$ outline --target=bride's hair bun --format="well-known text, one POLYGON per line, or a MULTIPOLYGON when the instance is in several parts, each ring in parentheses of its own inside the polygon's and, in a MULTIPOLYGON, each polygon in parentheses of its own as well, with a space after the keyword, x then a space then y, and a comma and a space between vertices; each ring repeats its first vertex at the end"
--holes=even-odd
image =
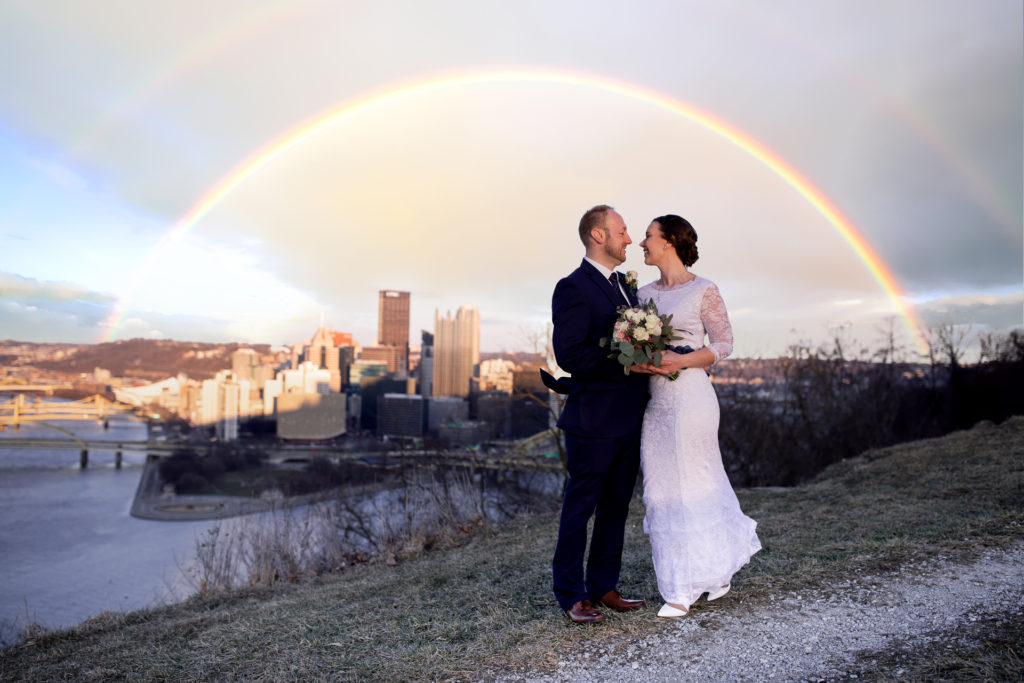
POLYGON ((693 227, 686 219, 674 214, 670 214, 653 219, 660 225, 663 237, 675 248, 677 254, 684 265, 690 268, 698 259, 697 234, 693 227))

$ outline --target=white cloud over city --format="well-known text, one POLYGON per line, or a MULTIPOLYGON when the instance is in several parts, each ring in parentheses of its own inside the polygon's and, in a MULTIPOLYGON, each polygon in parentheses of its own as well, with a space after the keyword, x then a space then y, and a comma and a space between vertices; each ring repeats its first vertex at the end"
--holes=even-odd
MULTIPOLYGON (((972 3, 918 0, 866 5, 858 2, 588 3, 440 3, 221 2, 199 8, 165 1, 118 7, 80 0, 50 3, 14 2, 0 6, 0 215, 0 338, 90 342, 113 335, 280 344, 308 338, 321 320, 369 345, 375 341, 377 290, 394 287, 412 292, 412 341, 441 314, 467 303, 480 309, 483 350, 516 349, 547 322, 551 289, 583 256, 574 228, 584 209, 605 201, 618 207, 638 244, 651 217, 676 212, 692 220, 700 236, 697 272, 716 281, 732 310, 739 354, 774 355, 795 339, 820 338, 841 327, 870 341, 898 312, 861 258, 803 194, 742 148, 691 119, 601 84, 614 81, 684 103, 740 129, 789 164, 842 211, 888 268, 923 322, 1005 330, 1023 324, 1024 234, 1022 227, 1022 9, 1015 1, 972 3), (246 176, 175 240, 160 242, 217 183, 267 144, 323 112, 393 92, 289 147, 246 176), (459 73, 506 73, 515 68, 526 76, 403 93, 401 85, 459 73), (544 81, 544 73, 578 73, 578 83, 544 81)), ((653 279, 634 244, 624 267, 653 279)))

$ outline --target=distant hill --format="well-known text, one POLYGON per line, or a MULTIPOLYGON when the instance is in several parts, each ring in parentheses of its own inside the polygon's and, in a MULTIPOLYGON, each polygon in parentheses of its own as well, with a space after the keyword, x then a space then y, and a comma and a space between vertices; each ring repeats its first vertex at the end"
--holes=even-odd
MULTIPOLYGON (((480 357, 481 361, 485 360, 502 359, 511 361, 517 365, 530 364, 537 362, 536 354, 522 351, 514 352, 503 351, 499 352, 488 352, 480 351, 480 357)), ((540 360, 543 362, 543 355, 540 360)))
POLYGON ((213 378, 217 371, 231 368, 231 354, 239 348, 251 348, 261 355, 269 353, 270 345, 226 344, 216 344, 167 340, 132 339, 91 345, 80 345, 68 350, 64 358, 52 360, 38 360, 32 363, 36 368, 69 373, 91 373, 97 368, 107 369, 116 377, 136 377, 155 380, 183 373, 193 379, 213 378))

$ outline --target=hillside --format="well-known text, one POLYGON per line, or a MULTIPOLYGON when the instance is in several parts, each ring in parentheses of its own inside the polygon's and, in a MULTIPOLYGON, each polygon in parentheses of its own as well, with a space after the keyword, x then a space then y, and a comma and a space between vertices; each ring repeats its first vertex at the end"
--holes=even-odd
POLYGON ((503 528, 464 534, 451 546, 390 566, 371 566, 294 585, 255 587, 127 615, 105 614, 68 631, 35 635, 23 644, 0 652, 0 676, 7 680, 101 679, 454 680, 529 679, 549 674, 558 680, 623 675, 654 662, 683 677, 703 648, 725 647, 758 625, 757 646, 732 648, 733 675, 763 680, 806 657, 828 662, 828 677, 1015 680, 1024 675, 1021 594, 1024 584, 1017 559, 1024 548, 1024 417, 1015 417, 998 426, 988 423, 943 437, 876 450, 830 467, 811 482, 792 489, 739 490, 743 510, 756 520, 764 549, 734 578, 732 594, 712 604, 698 602, 685 620, 667 623, 654 617, 659 602, 646 538, 641 530, 642 506, 635 500, 627 534, 621 590, 628 595, 645 597, 653 607, 638 614, 615 615, 598 627, 569 626, 551 597, 549 569, 557 522, 554 514, 519 519, 503 528), (842 638, 846 622, 860 624, 864 641, 842 638), (834 652, 821 653, 828 632, 839 632, 834 652))
POLYGON ((65 357, 58 360, 40 360, 33 363, 37 368, 59 372, 91 374, 95 368, 103 368, 110 371, 114 377, 138 377, 157 380, 182 373, 193 379, 212 378, 217 371, 231 368, 231 354, 239 348, 252 348, 263 355, 269 352, 269 345, 216 344, 162 340, 132 339, 91 345, 78 345, 67 351, 65 357))

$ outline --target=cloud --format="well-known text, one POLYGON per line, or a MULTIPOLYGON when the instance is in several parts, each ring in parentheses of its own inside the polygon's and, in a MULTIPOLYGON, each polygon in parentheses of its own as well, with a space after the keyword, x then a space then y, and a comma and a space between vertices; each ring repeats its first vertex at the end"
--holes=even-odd
POLYGON ((1024 291, 1000 295, 980 295, 976 294, 946 297, 919 304, 917 308, 925 324, 932 327, 947 325, 969 325, 992 329, 998 331, 1007 331, 1024 326, 1024 291))
POLYGON ((109 293, 90 291, 68 282, 42 281, 18 275, 13 273, 0 271, 0 299, 12 299, 36 302, 67 302, 74 301, 89 302, 99 304, 109 304, 115 302, 117 298, 109 293))
POLYGON ((79 191, 86 190, 89 186, 88 181, 66 165, 43 159, 35 158, 28 162, 31 167, 39 171, 55 185, 65 189, 79 191))
MULTIPOLYGON (((26 326, 50 314, 52 329, 80 330, 109 311, 115 291, 128 302, 139 335, 288 342, 308 337, 320 320, 372 344, 381 287, 412 291, 412 339, 433 326, 433 313, 472 304, 482 312, 484 349, 514 345, 518 328, 547 322, 553 284, 578 264, 582 252, 573 227, 585 207, 607 200, 620 208, 637 242, 651 217, 670 211, 690 217, 701 236, 697 272, 717 281, 737 321, 737 349, 783 343, 791 328, 812 335, 848 321, 868 327, 894 312, 875 281, 844 240, 801 195, 745 152, 687 119, 623 95, 548 83, 484 84, 410 96, 362 111, 273 159, 209 210, 181 240, 148 262, 158 237, 248 155, 311 117, 360 95, 433 74, 513 65, 580 72, 639 85, 681 99, 732 123, 779 154, 847 214, 912 298, 924 292, 988 290, 1022 282, 1020 4, 924 0, 866 5, 849 0, 823 4, 808 13, 805 2, 782 0, 768 10, 753 2, 640 4, 585 12, 536 0, 505 4, 441 0, 428 9, 416 3, 228 2, 190 11, 168 0, 111 10, 98 0, 81 0, 55 13, 43 3, 0 3, 0 112, 0 206, 11 193, 13 210, 0 212, 0 252, 20 275, 0 274, 0 301, 17 301, 26 326), (681 24, 693 28, 687 41, 677 40, 681 24), (598 29, 615 24, 615 41, 598 29)), ((975 302, 932 313, 1003 320, 1011 316, 1004 305, 975 302)), ((625 266, 653 280, 635 245, 625 266)))

